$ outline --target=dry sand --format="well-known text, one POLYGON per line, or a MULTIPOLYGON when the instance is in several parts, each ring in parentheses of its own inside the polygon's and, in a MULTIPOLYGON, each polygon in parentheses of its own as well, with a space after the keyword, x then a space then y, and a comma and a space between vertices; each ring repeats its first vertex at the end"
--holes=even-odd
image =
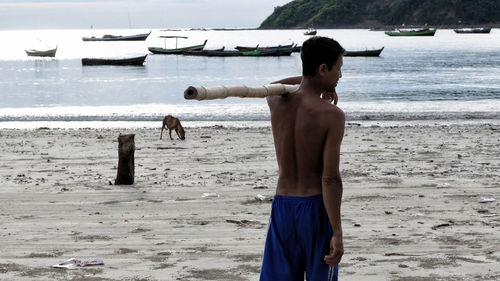
MULTIPOLYGON (((187 141, 159 139, 159 129, 117 130, 78 129, 0 130, 0 280, 258 280, 271 203, 255 200, 255 195, 273 196, 277 170, 270 127, 241 129, 214 127, 209 128, 187 128, 187 141), (136 184, 130 186, 111 186, 117 171, 117 138, 119 134, 135 133, 136 184), (71 270, 49 267, 72 257, 80 259, 99 257, 104 259, 105 265, 71 270), (216 193, 218 197, 201 197, 205 193, 216 193)), ((360 127, 352 124, 347 127, 342 150, 341 166, 344 183, 343 216, 345 254, 340 266, 340 280, 390 280, 395 281, 426 280, 500 280, 500 127, 489 125, 389 127, 360 127)))

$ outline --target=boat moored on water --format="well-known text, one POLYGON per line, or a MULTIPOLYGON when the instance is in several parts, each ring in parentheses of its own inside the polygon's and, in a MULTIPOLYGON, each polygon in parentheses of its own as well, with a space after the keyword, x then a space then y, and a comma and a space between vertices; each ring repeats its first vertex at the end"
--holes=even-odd
POLYGON ((208 40, 205 40, 203 44, 195 45, 184 47, 179 48, 177 44, 177 41, 179 38, 186 39, 189 37, 181 36, 159 36, 159 38, 175 38, 176 40, 176 48, 148 47, 148 50, 154 54, 183 54, 183 52, 192 51, 202 51, 206 44, 208 40))
POLYGON ((107 34, 100 38, 97 38, 93 36, 91 37, 82 37, 83 42, 84 41, 143 41, 147 39, 147 37, 151 34, 151 30, 149 33, 138 34, 134 35, 123 36, 119 35, 113 35, 107 34))
POLYGON ((222 50, 209 50, 189 51, 185 51, 181 54, 186 55, 202 56, 213 57, 234 57, 238 56, 249 57, 272 56, 290 56, 292 52, 292 48, 275 48, 271 49, 259 49, 251 51, 226 50, 220 49, 222 50))
POLYGON ((428 28, 423 28, 419 29, 399 29, 395 31, 389 31, 383 32, 387 35, 392 36, 434 36, 437 30, 436 28, 432 29, 428 28))
POLYGON ((317 34, 317 30, 311 28, 309 29, 303 33, 305 34, 303 35, 312 36, 313 36, 317 34))
POLYGON ((353 51, 346 51, 344 54, 344 56, 354 57, 359 56, 373 57, 377 57, 380 56, 381 53, 384 48, 383 46, 382 48, 378 49, 371 50, 353 51))
POLYGON ((83 58, 82 61, 82 65, 119 65, 138 66, 142 66, 147 56, 148 55, 144 55, 144 56, 125 58, 83 58))
POLYGON ((224 52, 225 47, 222 47, 222 48, 211 50, 203 50, 205 49, 199 50, 191 50, 183 51, 182 53, 183 55, 194 56, 209 56, 210 53, 215 52, 224 52))
POLYGON ((278 48, 274 48, 258 49, 251 51, 246 51, 242 52, 242 56, 290 56, 293 51, 293 47, 282 48, 284 47, 280 47, 278 48))
POLYGON ((259 50, 274 49, 280 48, 284 49, 289 48, 293 48, 295 44, 293 42, 292 44, 286 45, 269 46, 265 47, 259 47, 259 43, 256 47, 242 46, 236 46, 235 49, 237 49, 239 51, 243 51, 243 52, 259 50))
POLYGON ((490 27, 478 27, 476 28, 468 28, 454 29, 454 32, 457 33, 479 33, 486 34, 490 33, 490 32, 492 28, 490 27))
POLYGON ((25 51, 28 56, 43 57, 55 57, 55 55, 57 51, 57 46, 53 49, 44 50, 30 49, 26 49, 25 51))

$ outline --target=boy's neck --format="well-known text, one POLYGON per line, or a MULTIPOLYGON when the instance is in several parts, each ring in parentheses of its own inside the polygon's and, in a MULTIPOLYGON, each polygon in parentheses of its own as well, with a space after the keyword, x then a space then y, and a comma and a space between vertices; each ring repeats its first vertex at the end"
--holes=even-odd
POLYGON ((303 76, 303 78, 300 85, 299 90, 304 93, 318 96, 319 97, 324 90, 321 86, 321 83, 319 82, 317 77, 309 76, 303 76))

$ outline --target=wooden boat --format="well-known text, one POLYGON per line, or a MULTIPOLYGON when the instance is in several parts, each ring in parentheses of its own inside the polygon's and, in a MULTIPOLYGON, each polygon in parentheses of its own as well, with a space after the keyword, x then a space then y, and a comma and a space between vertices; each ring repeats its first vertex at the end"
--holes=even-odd
POLYGON ((391 31, 387 31, 384 33, 390 36, 434 36, 435 33, 437 29, 422 28, 424 29, 420 29, 414 30, 415 29, 409 30, 403 30, 391 31))
POLYGON ((195 55, 199 56, 218 57, 228 57, 243 56, 247 57, 268 56, 290 56, 292 52, 292 48, 271 48, 269 49, 261 49, 250 51, 240 51, 212 50, 190 51, 186 51, 182 53, 185 55, 195 55))
POLYGON ((367 56, 372 57, 379 56, 382 51, 385 48, 383 47, 379 49, 370 50, 358 51, 346 51, 344 54, 344 56, 356 57, 357 56, 367 56))
POLYGON ((235 49, 239 51, 252 51, 256 50, 259 46, 259 45, 258 43, 255 47, 241 46, 236 46, 235 49))
POLYGON ((266 47, 259 47, 259 45, 258 45, 255 47, 238 46, 234 47, 239 51, 247 52, 249 51, 262 50, 268 49, 285 48, 291 48, 295 45, 294 44, 294 43, 287 45, 270 46, 266 47))
POLYGON ((242 56, 243 54, 243 52, 239 51, 209 51, 207 55, 210 57, 229 57, 242 56))
POLYGON ((150 35, 151 31, 149 33, 139 34, 126 36, 116 35, 108 35, 110 34, 105 35, 101 38, 91 37, 82 37, 83 42, 84 41, 144 41, 150 35))
POLYGON ((242 56, 290 56, 292 52, 293 51, 291 47, 285 48, 279 47, 281 48, 278 48, 258 49, 252 51, 242 52, 242 56))
POLYGON ((146 55, 142 56, 129 58, 118 58, 114 59, 108 58, 109 59, 93 58, 82 58, 82 65, 127 65, 138 66, 142 66, 147 56, 148 55, 146 55))
POLYGON ((209 56, 209 53, 214 52, 224 52, 225 47, 221 47, 223 48, 212 50, 191 50, 183 51, 182 53, 183 55, 194 56, 209 56))
POLYGON ((304 31, 304 35, 312 36, 317 34, 317 30, 311 29, 307 30, 305 33, 304 31))
POLYGON ((201 51, 189 51, 183 52, 183 55, 206 56, 209 57, 227 57, 242 56, 243 52, 237 51, 216 50, 203 50, 201 51))
POLYGON ((454 29, 454 32, 457 33, 481 33, 485 34, 490 33, 491 29, 491 27, 481 27, 477 28, 468 28, 454 29))
POLYGON ((25 50, 28 56, 45 57, 55 57, 55 55, 57 51, 57 45, 54 49, 44 50, 29 49, 25 50))
MULTIPOLYGON (((205 46, 207 42, 207 40, 205 40, 203 44, 190 46, 179 48, 168 49, 159 47, 148 47, 149 51, 153 53, 154 54, 183 54, 183 52, 190 51, 202 51, 205 46)), ((171 37, 162 37, 165 38, 173 38, 171 37)))

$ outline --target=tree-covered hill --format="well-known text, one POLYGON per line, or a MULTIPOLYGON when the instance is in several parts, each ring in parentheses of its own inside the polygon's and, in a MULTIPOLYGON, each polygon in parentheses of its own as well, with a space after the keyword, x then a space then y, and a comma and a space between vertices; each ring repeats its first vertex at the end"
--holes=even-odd
POLYGON ((276 7, 273 13, 261 24, 260 28, 302 28, 312 26, 317 28, 326 27, 361 26, 399 25, 403 24, 410 25, 451 25, 500 24, 500 0, 295 0, 283 6, 276 7))

